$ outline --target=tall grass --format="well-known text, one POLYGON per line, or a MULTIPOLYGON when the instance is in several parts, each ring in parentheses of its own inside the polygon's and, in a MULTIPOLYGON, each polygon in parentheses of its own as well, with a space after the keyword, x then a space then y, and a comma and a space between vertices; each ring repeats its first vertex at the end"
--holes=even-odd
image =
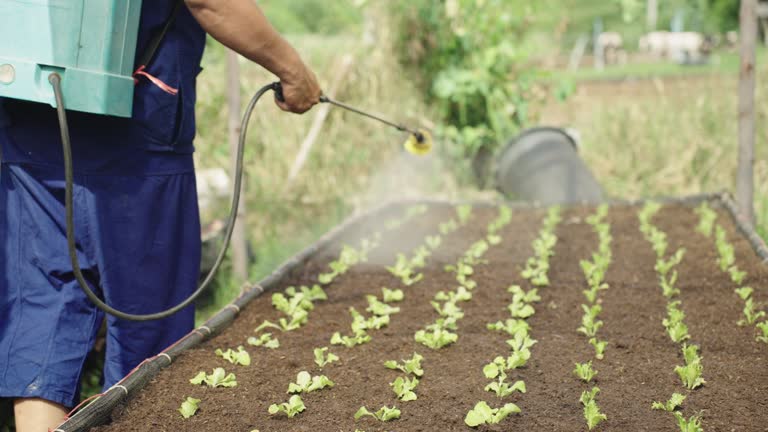
MULTIPOLYGON (((610 195, 625 198, 734 190, 738 153, 738 137, 736 77, 732 75, 714 75, 706 77, 661 80, 657 79, 621 83, 585 84, 567 107, 560 107, 556 116, 577 128, 581 132, 584 144, 582 154, 610 195)), ((765 237, 768 232, 768 110, 765 98, 768 93, 768 73, 760 75, 757 101, 757 135, 755 165, 755 204, 760 232, 765 237)))

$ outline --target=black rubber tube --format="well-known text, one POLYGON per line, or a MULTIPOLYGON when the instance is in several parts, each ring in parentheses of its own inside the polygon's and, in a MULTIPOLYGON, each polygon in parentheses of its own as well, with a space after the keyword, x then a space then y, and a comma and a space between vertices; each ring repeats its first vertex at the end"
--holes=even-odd
POLYGON ((61 76, 53 72, 49 77, 49 81, 54 90, 61 133, 65 172, 65 220, 68 249, 74 275, 80 286, 88 298, 101 310, 118 318, 133 321, 146 321, 162 319, 170 316, 188 306, 209 286, 225 257, 237 217, 242 182, 244 149, 249 121, 256 104, 264 94, 271 90, 277 91, 280 83, 273 83, 263 87, 254 95, 246 109, 242 120, 237 153, 234 191, 223 244, 214 265, 200 286, 187 298, 175 306, 159 312, 147 314, 131 314, 113 308, 100 299, 92 290, 82 274, 78 259, 74 231, 73 200, 74 178, 71 145, 65 106, 61 84, 61 76))

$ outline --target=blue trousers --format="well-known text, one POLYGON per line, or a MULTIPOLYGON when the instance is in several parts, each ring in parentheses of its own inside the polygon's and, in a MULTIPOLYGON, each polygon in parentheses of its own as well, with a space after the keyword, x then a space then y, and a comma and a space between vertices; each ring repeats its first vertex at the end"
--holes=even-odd
MULTIPOLYGON (((70 407, 77 403, 83 365, 105 316, 84 295, 74 278, 67 250, 64 221, 64 192, 63 171, 49 166, 3 163, 0 169, 0 397, 21 398, 41 398, 70 407)), ((200 266, 200 226, 194 172, 165 175, 99 175, 77 174, 74 196, 76 235, 80 264, 93 289, 113 307, 132 313, 151 313, 175 305, 195 290, 200 266)), ((158 353, 188 332, 194 324, 194 312, 191 306, 171 317, 158 321, 137 323, 107 317, 108 328, 104 377, 105 389, 117 382, 142 360, 158 353)))

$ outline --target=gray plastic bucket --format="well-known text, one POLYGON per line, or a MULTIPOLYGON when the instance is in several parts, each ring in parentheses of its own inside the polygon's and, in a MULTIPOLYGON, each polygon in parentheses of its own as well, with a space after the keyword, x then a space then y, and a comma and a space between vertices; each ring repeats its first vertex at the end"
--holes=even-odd
POLYGON ((548 127, 540 127, 527 130, 511 141, 507 145, 499 155, 495 171, 495 180, 497 189, 510 199, 534 202, 546 205, 601 202, 604 198, 602 188, 586 165, 578 155, 576 140, 563 129, 548 127))

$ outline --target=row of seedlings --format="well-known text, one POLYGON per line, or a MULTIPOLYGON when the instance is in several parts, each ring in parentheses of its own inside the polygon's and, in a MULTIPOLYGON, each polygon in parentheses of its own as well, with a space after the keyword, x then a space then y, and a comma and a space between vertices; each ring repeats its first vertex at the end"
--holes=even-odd
POLYGON ((755 326, 760 332, 756 339, 763 342, 768 343, 768 320, 766 320, 766 312, 758 309, 753 297, 754 288, 742 285, 747 276, 746 271, 742 271, 736 263, 734 246, 728 241, 726 231, 717 221, 717 213, 704 201, 695 211, 699 217, 699 222, 696 230, 708 238, 712 238, 714 232, 716 249, 718 253, 717 263, 722 272, 727 273, 736 287, 734 291, 743 303, 743 318, 738 321, 738 326, 755 326))
MULTIPOLYGON (((602 310, 600 292, 608 289, 609 287, 605 280, 606 273, 612 261, 612 254, 611 249, 612 237, 609 223, 605 222, 608 212, 608 205, 603 205, 597 208, 596 213, 590 216, 586 220, 598 237, 598 250, 592 253, 592 260, 580 260, 580 265, 585 277, 588 287, 583 293, 587 302, 581 305, 584 313, 582 317, 581 324, 577 331, 587 337, 589 343, 594 348, 596 360, 602 360, 608 342, 598 338, 598 333, 604 323, 598 317, 602 310)), ((593 429, 600 423, 607 420, 607 415, 601 413, 596 401, 596 397, 600 390, 596 385, 589 390, 583 391, 580 398, 583 408, 583 414, 589 430, 593 429)), ((585 363, 576 363, 574 373, 577 377, 586 383, 590 383, 599 372, 594 368, 591 360, 585 363)))
MULTIPOLYGON (((677 298, 681 292, 676 286, 679 273, 675 269, 681 262, 685 254, 685 249, 681 248, 667 257, 668 242, 666 233, 654 226, 651 219, 661 208, 661 204, 654 202, 648 202, 639 212, 640 229, 644 236, 651 244, 656 254, 655 270, 658 275, 663 294, 667 301, 667 316, 662 322, 671 340, 681 346, 685 365, 675 367, 675 371, 686 388, 690 391, 702 386, 705 382, 702 376, 703 369, 702 360, 698 353, 699 345, 686 343, 690 338, 687 326, 684 321, 686 315, 681 308, 681 301, 677 298)), ((673 413, 681 430, 685 432, 702 432, 700 415, 694 415, 687 419, 678 410, 687 396, 675 392, 667 402, 652 402, 652 408, 673 413)))
MULTIPOLYGON (((385 268, 393 275, 398 278, 404 287, 409 287, 424 279, 420 270, 426 267, 428 259, 442 243, 443 238, 467 224, 472 214, 472 207, 468 205, 460 205, 455 208, 457 216, 438 225, 438 233, 426 236, 422 245, 416 247, 409 258, 404 254, 398 253, 394 265, 385 268)), ((402 289, 390 290, 384 286, 383 291, 383 303, 374 296, 366 296, 369 303, 368 311, 374 315, 368 318, 363 317, 350 308, 353 317, 352 336, 342 336, 339 332, 333 335, 331 343, 344 345, 350 348, 356 345, 370 341, 369 330, 389 325, 389 315, 399 312, 399 308, 392 307, 387 303, 404 301, 405 295, 402 289)), ((408 402, 418 398, 415 391, 424 372, 421 364, 423 357, 415 352, 413 357, 400 363, 394 360, 385 361, 384 366, 389 369, 402 371, 406 376, 398 376, 389 384, 398 402, 408 402)), ((373 412, 362 405, 353 416, 356 421, 368 416, 382 422, 400 419, 401 410, 394 405, 392 407, 384 406, 373 412)))
MULTIPOLYGON (((310 311, 314 309, 314 303, 328 298, 322 286, 316 284, 311 287, 303 286, 298 288, 291 286, 282 293, 273 294, 272 303, 275 309, 287 316, 279 319, 277 324, 266 320, 255 330, 256 334, 267 328, 274 328, 284 332, 297 330, 307 323, 310 311)), ((368 253, 380 244, 381 235, 378 231, 361 240, 359 250, 344 244, 338 258, 329 264, 330 271, 319 275, 318 279, 321 284, 327 285, 354 265, 367 260, 368 253)), ((204 385, 214 388, 220 387, 229 388, 237 386, 235 373, 227 373, 224 368, 218 367, 213 370, 211 374, 201 371, 189 381, 194 385, 204 385)), ((304 393, 334 386, 333 382, 324 375, 312 377, 306 370, 297 375, 296 383, 289 384, 288 393, 304 393)), ((215 355, 236 366, 248 367, 251 362, 250 354, 241 345, 236 350, 230 348, 226 350, 216 349, 215 355)), ((269 413, 283 412, 291 418, 306 408, 298 394, 294 394, 287 403, 274 404, 269 407, 269 413)), ((403 216, 387 223, 387 230, 397 229, 411 219, 427 211, 427 206, 420 205, 408 208, 403 216)), ((266 332, 256 337, 249 337, 247 341, 248 345, 270 349, 277 349, 280 345, 279 340, 272 337, 272 333, 266 332)), ((201 400, 193 397, 186 397, 178 410, 184 419, 190 418, 197 413, 201 400)), ((315 361, 321 367, 339 359, 326 349, 315 349, 315 361)))
MULTIPOLYGON (((534 303, 539 302, 538 288, 533 288, 528 291, 523 290, 519 285, 512 285, 506 291, 512 295, 512 301, 507 307, 511 318, 486 325, 488 330, 506 333, 510 338, 506 340, 512 351, 508 357, 498 356, 482 368, 483 376, 493 381, 484 387, 484 391, 493 392, 500 400, 517 392, 524 393, 528 390, 523 380, 508 381, 510 373, 525 366, 531 356, 531 348, 537 341, 530 337, 530 325, 526 320, 535 314, 534 303)), ((554 231, 560 220, 559 208, 552 208, 545 219, 538 237, 533 241, 534 257, 528 260, 527 270, 524 271, 526 278, 533 279, 533 275, 528 269, 535 268, 548 269, 550 258, 557 240, 554 231)), ((522 411, 515 403, 506 403, 498 408, 493 408, 485 401, 478 401, 465 417, 465 424, 471 427, 477 427, 486 424, 498 424, 510 415, 522 411)), ((543 276, 537 272, 537 286, 543 286, 548 280, 545 269, 543 276)))
POLYGON ((491 245, 496 245, 502 242, 498 232, 511 221, 511 211, 508 207, 500 206, 497 218, 488 224, 486 236, 482 239, 472 244, 467 250, 457 261, 456 265, 449 265, 445 267, 446 272, 454 273, 458 286, 454 291, 439 291, 430 303, 439 316, 434 322, 417 331, 414 336, 414 340, 434 350, 440 349, 458 341, 457 322, 464 317, 464 313, 458 303, 471 300, 473 291, 478 284, 470 278, 474 272, 474 266, 485 262, 482 258, 491 245))

